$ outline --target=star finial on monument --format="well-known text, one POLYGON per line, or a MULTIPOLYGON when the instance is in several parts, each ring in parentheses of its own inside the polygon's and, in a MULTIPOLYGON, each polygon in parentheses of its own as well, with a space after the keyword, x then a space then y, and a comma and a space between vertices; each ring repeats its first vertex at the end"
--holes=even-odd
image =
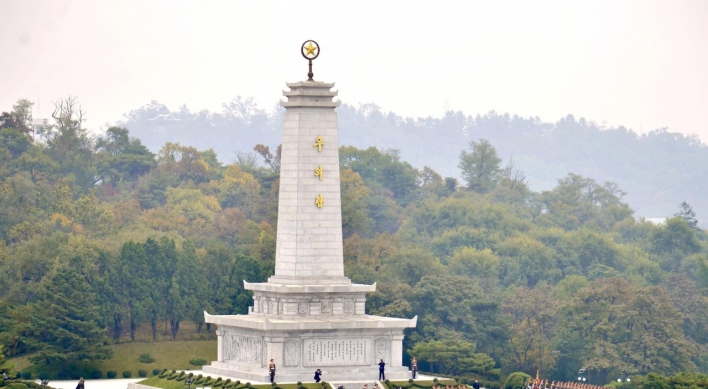
POLYGON ((316 59, 320 55, 320 50, 319 46, 316 41, 311 40, 307 40, 302 44, 301 51, 303 57, 309 61, 309 65, 308 80, 306 81, 314 81, 313 77, 312 66, 312 60, 316 59))

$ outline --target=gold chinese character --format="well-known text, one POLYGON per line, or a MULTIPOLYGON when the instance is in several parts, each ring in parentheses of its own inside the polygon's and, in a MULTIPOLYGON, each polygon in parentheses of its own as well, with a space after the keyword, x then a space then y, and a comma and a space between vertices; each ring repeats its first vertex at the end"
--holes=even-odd
POLYGON ((315 170, 314 176, 319 176, 319 179, 322 180, 323 176, 323 170, 321 166, 318 166, 315 170))
POLYGON ((318 151, 320 151, 322 150, 322 146, 324 146, 324 144, 323 140, 321 136, 317 136, 315 145, 314 143, 313 146, 314 147, 318 147, 318 151))
POLYGON ((316 204, 318 208, 322 208, 322 207, 324 203, 324 199, 321 193, 316 197, 315 201, 315 205, 316 204))

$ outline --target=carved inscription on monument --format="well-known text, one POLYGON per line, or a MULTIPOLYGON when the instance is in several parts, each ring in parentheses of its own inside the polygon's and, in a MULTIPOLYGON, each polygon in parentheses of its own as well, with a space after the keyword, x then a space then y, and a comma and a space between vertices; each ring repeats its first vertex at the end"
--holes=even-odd
POLYGON ((299 339, 288 339, 284 344, 284 365, 288 367, 297 366, 299 365, 299 347, 300 343, 299 339))
POLYGON ((371 339, 348 339, 305 339, 303 343, 303 366, 307 367, 334 366, 343 366, 366 365, 371 364, 369 353, 370 353, 371 339))
POLYGON ((223 343, 224 361, 232 361, 240 363, 256 364, 261 365, 264 357, 265 357, 263 340, 262 338, 248 337, 232 334, 227 332, 223 337, 223 343))
POLYGON ((389 357, 388 349, 390 349, 389 342, 388 338, 377 338, 374 342, 374 347, 375 361, 383 360, 388 361, 389 357))

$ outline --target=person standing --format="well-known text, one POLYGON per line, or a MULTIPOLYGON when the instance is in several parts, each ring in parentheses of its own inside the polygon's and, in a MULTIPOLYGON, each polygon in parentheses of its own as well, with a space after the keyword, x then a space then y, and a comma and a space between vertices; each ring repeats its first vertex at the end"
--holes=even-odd
POLYGON ((274 359, 270 359, 269 367, 270 381, 272 384, 274 381, 274 379, 276 371, 276 366, 274 362, 274 359))
POLYGON ((83 377, 81 377, 77 385, 76 389, 84 389, 84 381, 83 377))
POLYGON ((315 371, 314 378, 315 382, 318 383, 320 382, 322 373, 320 369, 318 369, 315 371))
POLYGON ((417 361, 415 357, 413 357, 411 362, 412 378, 415 379, 416 379, 417 371, 418 370, 417 361))
POLYGON ((472 385, 473 389, 480 389, 480 385, 478 381, 476 379, 472 385))
POLYGON ((379 369, 379 380, 385 380, 385 363, 383 359, 381 359, 379 365, 378 363, 379 369))

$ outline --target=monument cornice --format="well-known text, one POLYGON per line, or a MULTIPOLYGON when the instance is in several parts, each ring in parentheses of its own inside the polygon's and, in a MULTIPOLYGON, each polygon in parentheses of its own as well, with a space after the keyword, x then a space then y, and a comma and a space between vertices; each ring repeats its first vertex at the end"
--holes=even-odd
POLYGON ((285 294, 298 294, 331 293, 335 294, 346 293, 350 293, 355 294, 376 292, 376 283, 371 285, 359 284, 338 285, 338 284, 307 285, 289 284, 263 283, 250 283, 244 280, 244 289, 249 290, 285 294))
POLYGON ((418 315, 410 319, 395 318, 367 315, 356 315, 336 317, 328 317, 321 319, 310 317, 277 318, 251 315, 211 315, 204 311, 206 322, 224 326, 228 326, 263 331, 281 331, 306 330, 310 331, 327 330, 364 329, 393 329, 400 330, 408 328, 416 328, 418 315))

